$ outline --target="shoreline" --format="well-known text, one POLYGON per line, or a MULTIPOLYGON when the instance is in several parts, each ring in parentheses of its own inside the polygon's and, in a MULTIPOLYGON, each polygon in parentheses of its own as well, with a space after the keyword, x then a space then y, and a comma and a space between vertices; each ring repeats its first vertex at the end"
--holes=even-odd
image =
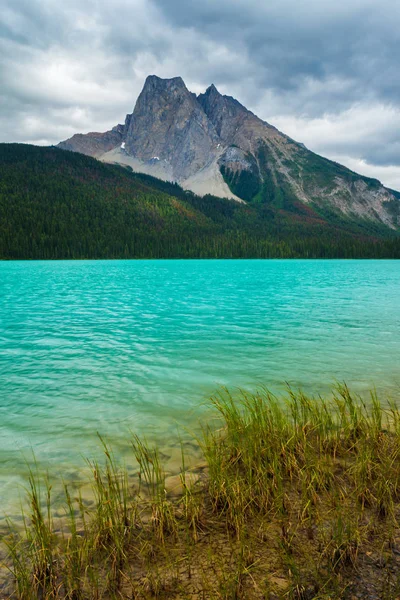
MULTIPOLYGON (((120 468, 107 444, 103 442, 104 464, 91 463, 93 503, 86 505, 82 493, 75 496, 66 488, 61 522, 52 513, 51 486, 30 477, 30 507, 24 534, 5 537, 18 590, 15 598, 130 598, 290 599, 396 599, 400 591, 400 411, 394 403, 381 404, 373 392, 368 405, 344 386, 338 386, 329 400, 310 398, 300 392, 278 399, 264 390, 233 399, 227 391, 210 399, 216 415, 220 417, 223 427, 205 426, 200 444, 205 460, 190 469, 183 452, 179 475, 166 475, 159 451, 134 437, 131 445, 140 469, 135 485, 127 470, 120 468)), ((11 578, 0 591, 0 598, 11 597, 11 578)))
POLYGON ((292 262, 297 261, 303 261, 307 262, 314 261, 343 261, 347 262, 352 261, 380 261, 395 261, 400 260, 399 257, 312 257, 303 256, 282 258, 281 257, 202 257, 168 257, 146 258, 142 257, 120 258, 88 258, 17 258, 0 258, 0 262, 66 262, 116 262, 141 262, 152 261, 156 262, 175 261, 208 261, 206 262, 215 261, 267 261, 269 262, 288 261, 292 262))

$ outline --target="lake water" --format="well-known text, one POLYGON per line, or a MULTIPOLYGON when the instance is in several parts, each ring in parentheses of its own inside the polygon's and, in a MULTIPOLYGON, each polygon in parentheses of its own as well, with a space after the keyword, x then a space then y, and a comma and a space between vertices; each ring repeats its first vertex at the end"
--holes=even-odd
POLYGON ((110 439, 117 454, 125 454, 130 431, 160 440, 166 451, 176 445, 177 433, 192 429, 204 415, 204 400, 220 386, 251 388, 264 384, 276 392, 284 391, 286 382, 314 393, 327 393, 336 380, 345 381, 355 390, 363 394, 374 385, 383 394, 400 397, 400 262, 391 261, 253 260, 189 261, 118 261, 0 262, 0 505, 6 511, 17 496, 33 450, 39 463, 58 475, 73 480, 85 458, 100 455, 96 431, 110 439))

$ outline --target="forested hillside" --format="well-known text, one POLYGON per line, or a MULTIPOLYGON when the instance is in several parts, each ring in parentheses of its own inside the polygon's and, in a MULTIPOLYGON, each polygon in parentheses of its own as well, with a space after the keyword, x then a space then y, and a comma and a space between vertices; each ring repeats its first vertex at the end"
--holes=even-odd
POLYGON ((0 259, 128 258, 191 258, 356 257, 400 258, 400 238, 398 232, 367 220, 350 220, 336 213, 297 202, 289 196, 281 202, 243 204, 210 196, 198 197, 174 184, 163 182, 146 175, 135 174, 122 167, 102 163, 90 157, 52 147, 47 148, 16 144, 0 144, 0 259))
POLYGON ((178 182, 182 187, 200 195, 213 194, 221 198, 242 199, 249 203, 267 203, 278 209, 285 209, 295 202, 336 212, 352 219, 367 219, 393 229, 400 227, 400 203, 397 196, 376 179, 365 177, 337 163, 314 153, 250 111, 233 97, 220 94, 214 85, 210 85, 204 94, 195 95, 189 91, 181 77, 165 79, 149 74, 132 113, 126 116, 125 122, 104 133, 77 134, 57 146, 62 149, 81 153, 109 163, 129 166, 136 172, 142 172, 165 180, 178 182))

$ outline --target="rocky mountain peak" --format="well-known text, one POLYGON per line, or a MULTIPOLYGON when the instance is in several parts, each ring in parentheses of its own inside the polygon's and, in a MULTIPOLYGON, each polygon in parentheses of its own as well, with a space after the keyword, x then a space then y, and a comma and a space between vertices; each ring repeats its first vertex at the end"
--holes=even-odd
POLYGON ((176 77, 168 79, 163 79, 154 75, 147 77, 143 88, 136 102, 133 116, 138 115, 144 112, 149 112, 149 108, 154 109, 163 107, 167 108, 177 101, 184 102, 189 106, 193 105, 193 99, 191 94, 184 83, 181 77, 176 77))
POLYGON ((206 90, 203 96, 207 96, 206 97, 215 99, 221 96, 220 92, 218 90, 214 84, 212 83, 206 90))
POLYGON ((375 180, 361 177, 335 163, 316 155, 255 115, 231 96, 222 95, 212 83, 204 93, 197 96, 189 91, 181 77, 165 79, 151 74, 146 80, 132 114, 127 116, 124 125, 120 125, 108 132, 77 135, 61 143, 59 147, 98 157, 105 161, 129 165, 134 171, 140 171, 168 180, 179 182, 183 187, 201 195, 209 194, 252 202, 269 203, 283 210, 298 202, 316 207, 327 207, 333 211, 372 219, 393 227, 399 224, 400 207, 399 198, 375 180))
POLYGON ((217 133, 224 143, 228 145, 236 144, 235 135, 241 123, 250 115, 253 114, 232 97, 220 94, 215 86, 211 85, 204 94, 198 95, 198 100, 206 114, 213 124, 217 133))
POLYGON ((150 75, 146 78, 144 86, 140 95, 147 96, 148 94, 161 93, 177 94, 180 93, 188 93, 185 83, 181 77, 176 77, 164 79, 159 77, 155 75, 150 75))
POLYGON ((125 149, 128 154, 143 161, 162 161, 167 164, 171 177, 175 180, 181 180, 191 176, 206 165, 212 158, 218 142, 218 137, 212 124, 193 94, 189 92, 181 78, 163 79, 153 75, 147 78, 143 89, 137 100, 133 114, 126 132, 125 141, 125 149))

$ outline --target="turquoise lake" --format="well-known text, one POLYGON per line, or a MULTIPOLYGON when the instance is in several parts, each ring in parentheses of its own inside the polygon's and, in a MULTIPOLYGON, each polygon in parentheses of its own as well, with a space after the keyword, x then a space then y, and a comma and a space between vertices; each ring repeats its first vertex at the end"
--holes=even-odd
POLYGON ((206 409, 204 401, 221 386, 252 389, 264 384, 275 392, 285 391, 285 382, 313 393, 328 393, 336 381, 346 381, 351 388, 364 395, 374 386, 383 396, 400 397, 400 261, 250 260, 172 261, 114 261, 2 262, 0 266, 0 498, 4 511, 16 500, 33 451, 40 465, 59 477, 73 480, 86 458, 101 455, 96 431, 110 439, 116 453, 126 456, 130 431, 158 440, 166 448, 176 445, 177 431, 194 430, 206 409))

